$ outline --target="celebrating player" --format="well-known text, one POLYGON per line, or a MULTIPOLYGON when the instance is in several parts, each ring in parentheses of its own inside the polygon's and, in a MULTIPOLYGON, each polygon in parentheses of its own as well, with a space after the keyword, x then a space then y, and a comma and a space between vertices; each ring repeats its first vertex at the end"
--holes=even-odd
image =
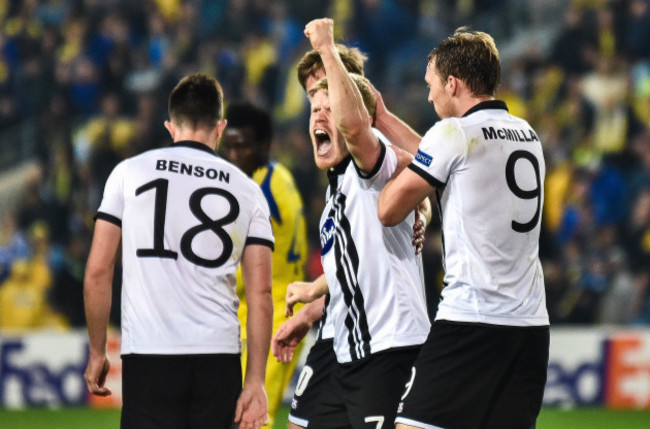
POLYGON ((400 392, 399 385, 405 383, 410 373, 410 368, 429 329, 422 283, 414 251, 411 245, 414 215, 393 228, 382 228, 375 212, 379 191, 396 170, 400 160, 411 160, 409 156, 380 139, 371 126, 376 100, 374 94, 362 76, 348 74, 333 41, 333 20, 325 18, 310 22, 304 30, 314 49, 319 52, 327 77, 319 81, 311 98, 310 132, 316 165, 328 173, 329 183, 326 206, 320 221, 321 241, 321 258, 330 294, 328 314, 334 325, 334 348, 338 363, 323 389, 318 392, 317 403, 308 423, 310 428, 339 427, 344 424, 356 428, 364 427, 370 422, 393 421, 400 392))
MULTIPOLYGON (((318 402, 318 394, 337 363, 333 348, 334 329, 325 304, 326 296, 316 301, 306 305, 276 331, 272 341, 273 355, 280 361, 290 361, 295 354, 295 348, 309 331, 314 323, 321 320, 315 344, 311 348, 300 376, 292 399, 289 417, 289 428, 307 427, 318 402)), ((380 93, 370 85, 376 98, 376 106, 374 112, 374 123, 380 130, 400 143, 403 148, 415 153, 421 137, 406 124, 388 110, 384 104, 380 93)), ((298 78, 310 100, 317 91, 316 85, 321 78, 325 77, 325 69, 320 54, 317 50, 311 50, 303 56, 298 66, 298 78)), ((363 63, 366 59, 365 55, 357 49, 340 44, 334 44, 345 69, 350 73, 363 74, 363 63)), ((428 198, 419 206, 414 227, 413 244, 418 254, 422 247, 425 226, 432 216, 428 198)), ((309 283, 299 282, 289 285, 301 288, 314 288, 314 290, 327 290, 326 280, 324 275, 309 283)))
POLYGON ((396 419, 398 428, 533 428, 541 407, 546 377, 549 347, 549 321, 545 303, 544 280, 538 252, 544 185, 545 166, 539 137, 527 122, 508 113, 506 104, 494 98, 500 75, 499 54, 491 35, 461 29, 430 52, 425 78, 429 88, 428 99, 441 119, 427 132, 411 165, 387 184, 380 195, 378 215, 385 226, 398 224, 420 200, 434 190, 438 197, 442 223, 445 275, 441 302, 430 334, 415 365, 396 419))

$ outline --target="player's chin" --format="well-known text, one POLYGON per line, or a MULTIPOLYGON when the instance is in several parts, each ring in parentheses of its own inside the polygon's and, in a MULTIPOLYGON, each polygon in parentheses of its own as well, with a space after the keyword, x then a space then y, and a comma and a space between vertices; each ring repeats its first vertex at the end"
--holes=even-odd
POLYGON ((314 158, 316 166, 321 170, 325 170, 329 168, 334 167, 335 165, 330 158, 331 157, 315 154, 314 158))

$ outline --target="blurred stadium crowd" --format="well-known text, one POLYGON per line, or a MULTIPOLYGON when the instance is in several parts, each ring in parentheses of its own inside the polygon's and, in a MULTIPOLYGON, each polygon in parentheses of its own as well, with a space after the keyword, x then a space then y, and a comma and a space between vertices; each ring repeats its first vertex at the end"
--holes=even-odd
MULTIPOLYGON (((303 34, 304 25, 313 18, 329 16, 335 20, 336 38, 369 54, 365 73, 381 92, 387 107, 422 134, 436 121, 423 79, 428 52, 461 24, 493 34, 502 55, 502 84, 497 97, 506 100, 513 114, 526 118, 539 133, 546 152, 547 172, 541 255, 545 270, 549 313, 553 324, 650 324, 650 8, 647 0, 337 0, 328 1, 200 0, 4 0, 0 2, 0 176, 0 329, 84 327, 82 284, 93 221, 108 174, 119 161, 136 153, 170 143, 165 127, 167 95, 181 76, 201 70, 219 78, 227 101, 246 99, 272 110, 275 121, 273 156, 292 170, 304 198, 312 251, 308 271, 313 278, 319 273, 318 217, 324 204, 325 179, 313 165, 309 136, 307 101, 295 77, 295 62, 310 48, 303 34)), ((440 236, 434 216, 424 248, 425 274, 432 314, 441 284, 440 236)), ((118 325, 119 290, 116 286, 112 320, 118 325)))

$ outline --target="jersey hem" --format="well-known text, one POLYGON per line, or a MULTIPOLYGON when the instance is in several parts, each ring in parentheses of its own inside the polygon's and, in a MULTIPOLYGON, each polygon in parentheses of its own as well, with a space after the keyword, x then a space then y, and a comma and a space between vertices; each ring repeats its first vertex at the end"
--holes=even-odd
POLYGON ((140 355, 196 355, 219 354, 239 354, 241 353, 239 348, 210 349, 199 347, 183 346, 179 346, 174 348, 163 348, 155 347, 145 348, 137 347, 123 348, 121 351, 121 355, 137 354, 140 355))
POLYGON ((444 312, 438 314, 434 322, 443 321, 489 325, 520 327, 539 327, 550 326, 548 317, 533 317, 511 318, 492 316, 475 317, 474 315, 466 315, 469 317, 463 317, 463 314, 457 315, 445 314, 444 312))
POLYGON ((444 428, 439 426, 427 424, 419 421, 406 418, 402 417, 396 417, 395 422, 396 424, 399 423, 424 429, 446 429, 444 428))
POLYGON ((337 353, 337 362, 341 364, 346 364, 361 361, 383 352, 396 351, 410 348, 421 347, 428 337, 429 331, 421 335, 405 338, 410 341, 401 341, 400 343, 396 343, 388 341, 381 342, 378 344, 370 344, 371 349, 370 353, 360 358, 354 359, 351 358, 351 354, 348 353, 339 359, 339 355, 337 353))

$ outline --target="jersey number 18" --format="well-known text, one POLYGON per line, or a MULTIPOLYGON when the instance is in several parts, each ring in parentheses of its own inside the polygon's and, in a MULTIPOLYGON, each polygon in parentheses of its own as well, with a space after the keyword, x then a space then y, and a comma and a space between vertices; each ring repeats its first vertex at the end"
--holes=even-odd
MULTIPOLYGON (((231 256, 233 249, 232 239, 223 227, 235 221, 240 211, 238 201, 231 193, 223 189, 206 187, 198 189, 191 194, 189 200, 189 206, 192 213, 201 223, 188 229, 181 237, 180 248, 182 255, 189 261, 202 267, 215 268, 224 264, 231 256), (222 242, 222 252, 216 259, 206 259, 196 254, 192 249, 192 241, 200 232, 211 230, 222 242), (219 219, 211 219, 203 210, 201 206, 202 199, 208 195, 218 195, 228 200, 230 209, 227 214, 219 219)), ((177 259, 178 255, 175 251, 164 248, 164 232, 166 217, 168 186, 168 179, 156 179, 137 188, 135 194, 137 196, 152 189, 155 191, 153 248, 137 249, 136 253, 137 257, 153 257, 177 259)))

